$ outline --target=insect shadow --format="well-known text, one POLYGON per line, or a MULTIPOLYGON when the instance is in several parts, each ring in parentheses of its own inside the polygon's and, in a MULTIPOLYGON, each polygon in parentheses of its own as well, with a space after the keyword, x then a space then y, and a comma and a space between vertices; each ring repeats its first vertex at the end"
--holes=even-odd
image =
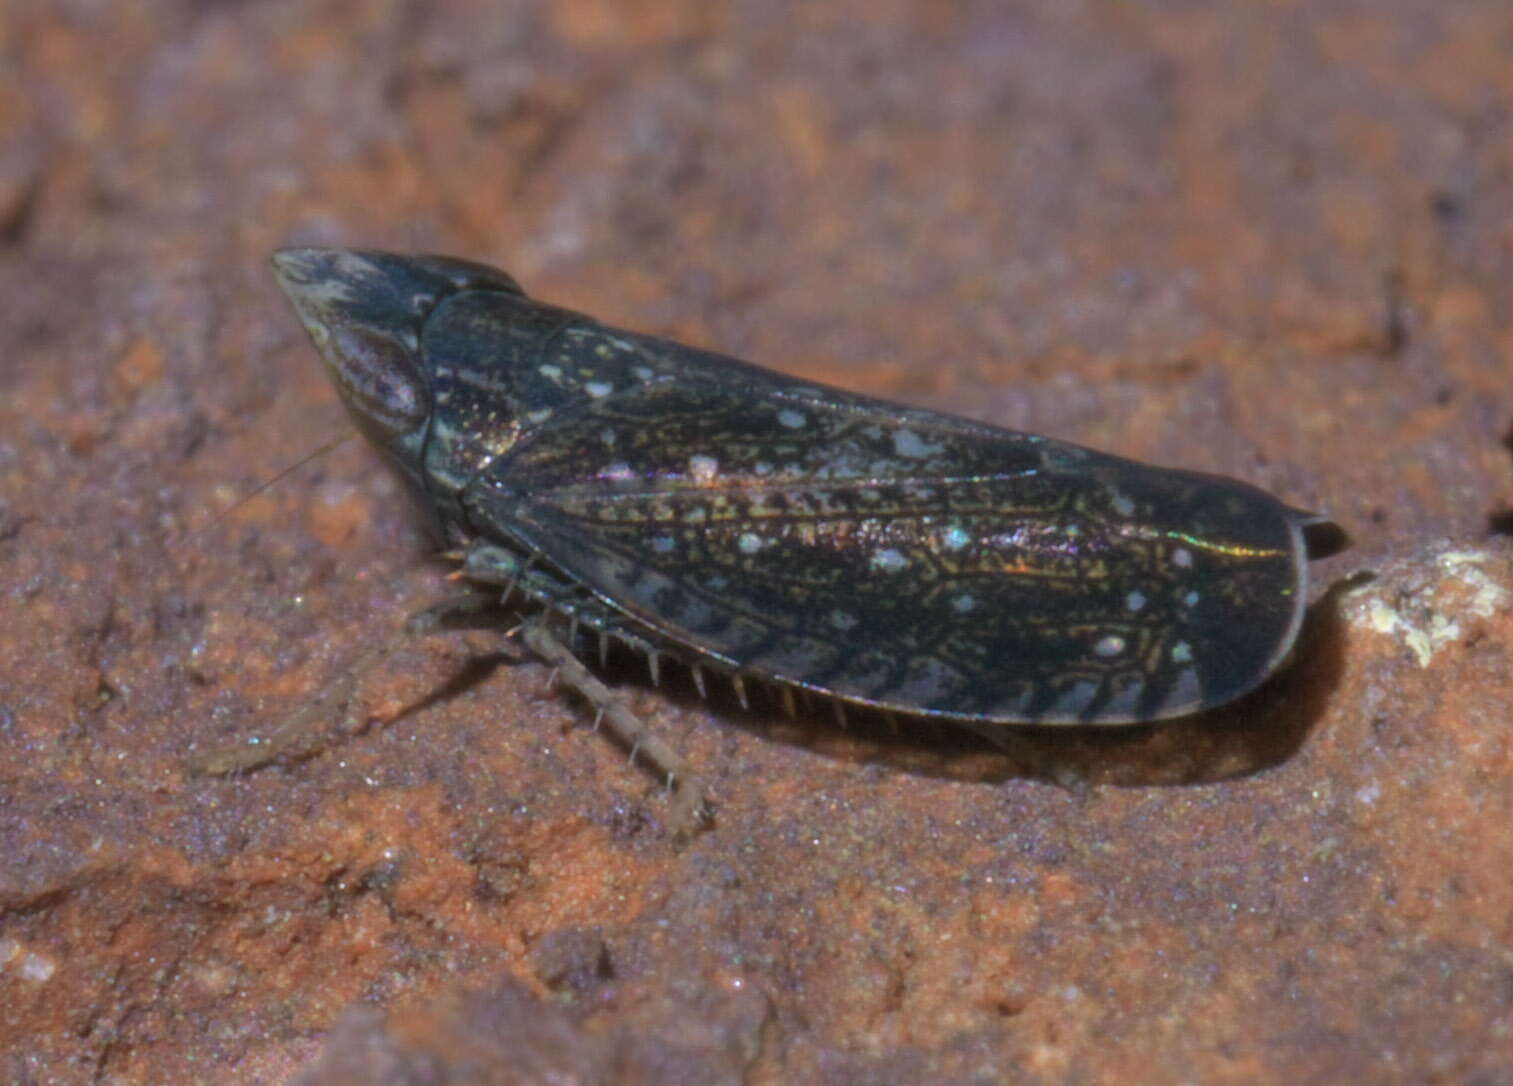
MULTIPOLYGON (((656 692, 683 713, 713 713, 723 726, 739 728, 771 744, 782 744, 847 763, 877 765, 918 776, 990 784, 1032 779, 1080 791, 1096 786, 1143 787, 1200 785, 1254 776, 1290 761, 1327 712, 1345 665, 1345 631, 1338 600, 1362 581, 1359 574, 1337 581, 1308 609, 1292 661, 1258 689, 1232 703, 1180 719, 1141 725, 1097 728, 1039 725, 973 727, 960 721, 884 713, 818 695, 795 698, 790 716, 780 688, 748 684, 750 706, 743 707, 731 683, 714 680, 701 697, 688 670, 674 662, 664 666, 656 692)), ((645 661, 629 650, 617 647, 600 673, 624 695, 641 688, 650 691, 645 661)), ((489 671, 507 658, 493 655, 489 671)), ((643 697, 638 708, 648 713, 650 706, 643 697)))
MULTIPOLYGON (((1487 515, 1487 530, 1489 534, 1500 536, 1513 536, 1513 505, 1504 504, 1492 508, 1487 515)), ((1499 442, 1508 453, 1513 454, 1513 424, 1510 424, 1499 442)))

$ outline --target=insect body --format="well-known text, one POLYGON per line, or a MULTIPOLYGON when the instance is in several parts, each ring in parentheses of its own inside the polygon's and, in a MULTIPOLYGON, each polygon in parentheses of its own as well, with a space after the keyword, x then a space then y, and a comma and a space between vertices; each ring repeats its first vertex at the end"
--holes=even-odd
POLYGON ((457 259, 300 248, 275 255, 277 273, 357 423, 417 489, 469 578, 519 587, 551 611, 657 654, 888 710, 986 723, 1124 724, 1192 713, 1237 698, 1265 679, 1287 656, 1304 615, 1307 530, 1328 524, 1240 481, 1143 465, 1065 443, 812 384, 704 350, 608 327, 583 315, 530 300, 508 274, 457 259))

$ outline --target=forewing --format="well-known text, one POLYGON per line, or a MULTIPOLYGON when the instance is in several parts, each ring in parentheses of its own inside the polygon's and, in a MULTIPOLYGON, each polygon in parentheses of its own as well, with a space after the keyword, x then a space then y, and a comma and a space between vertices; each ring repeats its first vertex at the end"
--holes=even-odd
POLYGON ((1260 491, 1230 480, 1151 468, 1057 442, 806 386, 743 391, 712 382, 663 379, 561 412, 491 464, 464 496, 475 524, 496 525, 632 618, 689 649, 745 670, 853 700, 910 712, 1009 722, 1123 722, 1177 715, 1228 700, 1258 683, 1280 661, 1295 635, 1303 606, 1301 516, 1260 491))

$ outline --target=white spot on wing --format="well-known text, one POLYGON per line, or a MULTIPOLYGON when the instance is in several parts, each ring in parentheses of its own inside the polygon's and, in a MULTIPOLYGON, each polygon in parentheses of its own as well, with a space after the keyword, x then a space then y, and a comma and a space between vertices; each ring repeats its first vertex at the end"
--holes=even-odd
POLYGON ((719 463, 716 458, 705 455, 693 455, 689 461, 689 474, 697 483, 706 484, 718 476, 719 469, 719 463))
POLYGON ((941 452, 945 446, 940 444, 926 442, 912 430, 900 429, 893 432, 893 445, 897 455, 907 458, 923 458, 941 452))
POLYGON ((952 525, 946 526, 941 535, 941 542, 946 549, 953 551, 959 550, 971 543, 972 535, 959 525, 952 525))
POLYGON ((1118 657, 1126 649, 1127 643, 1124 637, 1110 634, 1102 637, 1094 644, 1093 650, 1096 655, 1106 658, 1118 657))
POLYGON ((895 548, 886 548, 873 553, 870 563, 873 569, 885 572, 896 572, 907 567, 908 561, 902 552, 895 548))

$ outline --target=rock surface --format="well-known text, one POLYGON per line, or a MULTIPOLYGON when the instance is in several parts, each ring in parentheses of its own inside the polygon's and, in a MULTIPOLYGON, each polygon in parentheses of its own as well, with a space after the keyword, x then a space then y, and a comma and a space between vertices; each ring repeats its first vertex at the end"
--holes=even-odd
POLYGON ((1513 1076, 1513 479, 1513 64, 1513 10, 1503 0, 1175 4, 646 3, 21 3, 0 12, 0 936, 0 1080, 23 1082, 574 1082, 1503 1081, 1513 1076), (665 830, 666 801, 532 664, 501 660, 498 640, 474 633, 415 643, 333 710, 331 750, 229 781, 190 774, 196 756, 286 718, 447 585, 414 513, 370 449, 352 440, 242 501, 348 423, 265 264, 279 244, 345 244, 449 252, 507 266, 534 295, 804 375, 1154 461, 1240 476, 1347 525, 1355 547, 1315 567, 1317 599, 1294 666, 1241 704, 1169 726, 1043 738, 1080 791, 1048 785, 969 733, 863 719, 841 732, 823 711, 786 722, 774 699, 742 712, 728 689, 701 703, 684 675, 655 688, 628 667, 613 676, 643 716, 705 770, 720 805, 714 827, 681 848, 665 830))

